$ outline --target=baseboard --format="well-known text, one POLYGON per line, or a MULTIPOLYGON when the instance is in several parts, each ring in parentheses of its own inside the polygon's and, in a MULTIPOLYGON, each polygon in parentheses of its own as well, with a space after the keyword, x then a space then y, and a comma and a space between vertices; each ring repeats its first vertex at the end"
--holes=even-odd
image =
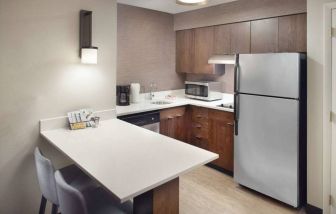
POLYGON ((230 176, 233 176, 233 172, 226 170, 211 163, 209 163, 205 165, 207 166, 221 172, 230 176))
POLYGON ((322 214, 323 212, 323 210, 319 208, 309 204, 307 204, 306 207, 306 213, 309 214, 322 214))

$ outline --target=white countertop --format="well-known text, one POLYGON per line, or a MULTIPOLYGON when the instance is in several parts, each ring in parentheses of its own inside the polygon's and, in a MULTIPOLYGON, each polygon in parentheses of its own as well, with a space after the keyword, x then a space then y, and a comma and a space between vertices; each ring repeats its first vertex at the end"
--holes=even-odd
MULTIPOLYGON (((41 127, 41 134, 52 144, 76 163, 82 169, 114 194, 122 203, 149 190, 159 186, 198 166, 208 163, 218 158, 217 154, 201 149, 179 141, 116 119, 109 119, 101 122, 98 128, 89 128, 81 130, 72 131, 67 128, 61 128, 46 130, 41 127)), ((51 120, 44 120, 49 123, 51 120)), ((41 121, 42 126, 45 122, 41 121)))
POLYGON ((233 112, 233 109, 220 107, 216 105, 224 104, 233 103, 233 94, 227 94, 223 93, 223 98, 220 100, 208 102, 209 101, 204 101, 187 98, 184 94, 184 90, 173 90, 175 91, 170 91, 156 92, 154 100, 145 99, 145 95, 143 95, 141 101, 138 103, 132 103, 128 106, 117 106, 116 108, 117 116, 121 116, 131 114, 144 112, 148 111, 157 110, 187 105, 191 105, 219 110, 233 112), (165 101, 172 102, 169 104, 160 105, 151 103, 158 100, 161 101, 165 101), (167 99, 166 96, 169 95, 174 97, 171 99, 167 99))

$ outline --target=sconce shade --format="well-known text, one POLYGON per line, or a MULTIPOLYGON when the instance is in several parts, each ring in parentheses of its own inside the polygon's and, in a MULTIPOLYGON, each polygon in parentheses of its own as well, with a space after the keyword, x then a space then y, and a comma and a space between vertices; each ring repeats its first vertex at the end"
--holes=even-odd
POLYGON ((98 48, 94 47, 90 47, 92 48, 82 48, 81 51, 81 63, 86 64, 97 64, 98 52, 98 48))

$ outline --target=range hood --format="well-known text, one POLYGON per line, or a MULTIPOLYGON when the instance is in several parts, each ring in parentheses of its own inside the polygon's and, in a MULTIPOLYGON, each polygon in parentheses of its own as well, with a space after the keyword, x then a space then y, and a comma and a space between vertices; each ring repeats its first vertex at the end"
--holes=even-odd
POLYGON ((209 64, 225 64, 223 65, 228 64, 235 65, 236 63, 236 56, 234 55, 215 55, 211 57, 210 58, 208 61, 209 64))

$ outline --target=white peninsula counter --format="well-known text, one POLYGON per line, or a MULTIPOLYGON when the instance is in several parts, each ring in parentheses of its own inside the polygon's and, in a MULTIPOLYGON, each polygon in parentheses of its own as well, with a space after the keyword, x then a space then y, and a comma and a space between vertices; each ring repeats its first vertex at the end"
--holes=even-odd
POLYGON ((217 154, 195 147, 179 141, 116 119, 108 119, 101 122, 98 128, 89 128, 81 130, 72 131, 65 127, 52 129, 43 129, 41 126, 41 135, 59 150, 75 162, 78 166, 112 193, 122 202, 126 201, 130 199, 134 199, 134 210, 142 209, 143 203, 151 205, 153 213, 178 212, 178 180, 179 176, 194 168, 210 162, 218 158, 217 154))

